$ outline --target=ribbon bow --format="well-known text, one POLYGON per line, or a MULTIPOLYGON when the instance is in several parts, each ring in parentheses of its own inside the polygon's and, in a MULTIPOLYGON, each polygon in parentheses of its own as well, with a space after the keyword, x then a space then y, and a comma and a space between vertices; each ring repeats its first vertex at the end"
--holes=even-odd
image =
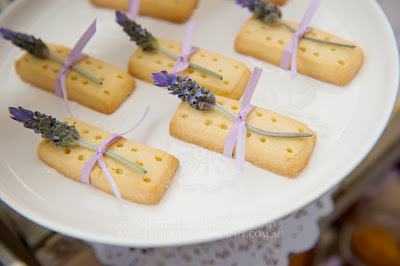
POLYGON ((247 131, 246 122, 247 116, 254 106, 250 104, 251 99, 256 87, 260 77, 262 70, 256 67, 253 72, 248 83, 242 99, 239 115, 234 122, 232 127, 227 137, 224 148, 223 154, 227 156, 232 157, 233 150, 236 142, 236 168, 242 172, 244 172, 245 149, 246 143, 246 135, 247 131))
POLYGON ((118 199, 122 199, 121 195, 115 182, 105 164, 103 155, 105 152, 108 145, 114 142, 122 137, 122 135, 129 133, 135 129, 140 125, 147 115, 150 108, 149 105, 145 111, 143 116, 139 122, 130 130, 120 135, 116 134, 112 135, 104 141, 101 145, 97 147, 97 150, 91 158, 87 162, 84 166, 81 171, 81 180, 85 183, 90 185, 89 177, 90 173, 96 162, 97 162, 105 175, 109 183, 114 194, 118 199))
POLYGON ((127 14, 129 19, 133 21, 135 21, 139 11, 140 4, 140 0, 130 0, 128 6, 128 10, 127 14))
POLYGON ((81 52, 88 42, 92 37, 96 31, 96 19, 89 27, 81 37, 73 48, 70 52, 67 58, 64 62, 62 66, 57 75, 55 83, 55 94, 58 96, 63 98, 68 113, 72 116, 71 111, 69 107, 67 94, 65 86, 65 78, 69 71, 69 68, 76 62, 87 56, 81 52))
POLYGON ((175 75, 177 75, 189 67, 189 56, 199 49, 191 45, 193 37, 195 27, 195 23, 196 22, 192 21, 187 23, 186 31, 185 36, 182 47, 181 54, 177 61, 175 63, 170 74, 175 75))
POLYGON ((288 70, 291 65, 291 76, 293 80, 297 75, 297 63, 296 61, 298 44, 299 40, 311 29, 308 25, 312 18, 321 1, 322 0, 312 0, 310 4, 299 25, 298 30, 294 33, 294 37, 292 39, 287 45, 283 54, 280 66, 288 70))

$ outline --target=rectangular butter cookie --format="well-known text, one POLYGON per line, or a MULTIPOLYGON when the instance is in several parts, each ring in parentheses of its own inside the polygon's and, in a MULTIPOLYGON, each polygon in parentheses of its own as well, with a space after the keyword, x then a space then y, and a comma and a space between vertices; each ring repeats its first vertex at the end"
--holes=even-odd
MULTIPOLYGON (((324 39, 335 42, 355 45, 355 48, 346 48, 317 42, 301 38, 299 42, 297 56, 297 68, 298 72, 323 81, 338 85, 346 85, 356 74, 363 63, 364 57, 362 49, 354 43, 331 34, 317 29, 312 29, 309 33, 317 38, 324 39)), ((253 16, 241 29, 235 41, 235 49, 242 54, 246 54, 273 64, 279 66, 286 46, 294 36, 292 32, 282 25, 269 26, 253 16)), ((297 29, 298 24, 293 22, 287 21, 288 24, 297 29)))
MULTIPOLYGON (((120 192, 122 198, 131 201, 143 204, 155 204, 159 202, 174 175, 179 163, 178 159, 167 153, 134 141, 122 138, 107 146, 107 150, 117 153, 125 158, 142 166, 147 170, 147 174, 142 174, 104 154, 104 160, 120 192)), ((42 161, 62 174, 72 179, 79 181, 81 180, 81 170, 88 160, 95 152, 84 147, 64 148, 56 147, 54 143, 44 139, 39 145, 37 151, 38 156, 42 161)), ((111 134, 96 127, 75 119, 69 118, 62 121, 71 125, 76 123, 76 127, 82 139, 97 146, 101 145, 111 134)), ((97 163, 96 163, 90 174, 90 184, 99 189, 113 195, 112 190, 108 182, 106 177, 97 163)))
MULTIPOLYGON (((256 107, 247 115, 247 123, 265 130, 280 132, 305 132, 313 134, 313 138, 279 138, 267 137, 248 130, 247 132, 245 160, 255 165, 285 176, 294 177, 300 173, 307 164, 314 148, 317 137, 315 133, 304 124, 298 121, 260 107, 256 107)), ((233 124, 233 120, 216 110, 200 112, 194 109, 186 102, 182 102, 179 106, 170 123, 170 134, 173 136, 186 142, 192 143, 216 152, 223 153, 225 142, 229 132, 233 124)), ((240 102, 223 97, 217 96, 218 103, 237 116, 240 110, 240 102)))
MULTIPOLYGON (((140 4, 139 13, 141 15, 157 18, 179 23, 183 23, 189 19, 197 5, 198 0, 141 0, 140 4)), ((128 5, 129 0, 90 0, 92 4, 97 6, 109 8, 118 10, 123 11, 127 11, 128 5)))
MULTIPOLYGON (((75 64, 92 75, 102 80, 103 84, 99 85, 76 71, 71 69, 67 75, 65 81, 68 99, 79 103, 102 113, 109 114, 115 111, 132 92, 135 87, 135 81, 129 74, 116 67, 97 59, 87 56, 75 64)), ((58 62, 51 59, 42 59, 25 52, 15 63, 15 68, 17 73, 21 79, 37 87, 51 92, 55 92, 55 80, 58 72, 62 65, 58 62)), ((52 44, 47 44, 52 53, 65 60, 70 52, 70 49, 60 45, 52 44)))
MULTIPOLYGON (((193 80, 195 80, 204 87, 212 90, 215 94, 238 100, 244 92, 251 74, 250 69, 243 63, 233 59, 208 51, 199 49, 190 56, 189 60, 193 63, 208 69, 223 76, 222 81, 216 78, 196 69, 190 67, 178 75, 183 77, 187 76, 193 80)), ((170 72, 175 63, 174 59, 156 50, 153 52, 145 52, 141 48, 137 48, 131 57, 128 64, 128 70, 131 75, 148 82, 153 83, 153 80, 151 79, 152 73, 159 72, 163 70, 170 72)), ((161 39, 157 39, 160 46, 161 47, 176 55, 180 55, 182 43, 161 39)))

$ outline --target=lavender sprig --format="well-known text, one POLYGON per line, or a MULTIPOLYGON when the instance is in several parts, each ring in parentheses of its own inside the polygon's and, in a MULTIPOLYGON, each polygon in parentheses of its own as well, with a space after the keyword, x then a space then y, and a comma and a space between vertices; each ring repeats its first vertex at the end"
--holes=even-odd
MULTIPOLYGON (((152 79, 154 80, 156 86, 163 87, 168 87, 169 94, 177 95, 180 100, 189 102, 191 107, 199 111, 209 111, 215 109, 230 117, 234 121, 237 117, 225 109, 224 107, 217 103, 215 96, 211 90, 205 89, 196 82, 187 77, 185 78, 178 76, 168 74, 167 71, 162 71, 157 73, 153 73, 152 79)), ((247 128, 256 133, 270 137, 287 138, 306 138, 314 136, 309 133, 293 133, 279 132, 267 131, 254 126, 246 122, 247 128)))
POLYGON ((253 0, 237 0, 236 3, 246 8, 251 12, 254 13, 257 18, 269 25, 279 24, 282 13, 280 9, 277 6, 270 2, 266 2, 262 0, 261 1, 253 0))
MULTIPOLYGON (((274 4, 270 2, 266 2, 263 0, 236 0, 236 3, 246 8, 251 12, 259 19, 265 23, 269 25, 281 24, 294 33, 296 30, 284 21, 281 18, 282 14, 279 8, 274 4)), ((306 39, 322 43, 343 47, 348 48, 354 48, 357 46, 352 45, 333 42, 313 37, 306 33, 303 37, 306 39)))
MULTIPOLYGON (((62 64, 64 63, 64 60, 53 54, 45 43, 40 39, 36 38, 32 35, 28 35, 23 33, 15 32, 9 29, 4 28, 0 28, 0 33, 4 39, 11 41, 15 45, 25 50, 31 54, 37 57, 42 59, 46 59, 50 58, 62 64)), ((102 81, 78 67, 73 65, 70 67, 88 78, 97 83, 102 85, 102 81)))
MULTIPOLYGON (((25 128, 33 129, 36 134, 41 134, 41 138, 54 142, 57 147, 70 148, 81 146, 97 152, 97 147, 94 145, 81 139, 75 125, 70 126, 66 123, 61 122, 51 116, 28 110, 21 107, 9 107, 10 117, 11 118, 23 124, 25 128)), ((106 150, 104 154, 105 154, 143 174, 147 172, 144 168, 111 151, 106 150)))
MULTIPOLYGON (((116 20, 118 24, 122 26, 124 31, 130 36, 131 41, 135 41, 134 42, 145 51, 151 52, 152 51, 157 50, 174 59, 174 60, 178 60, 180 57, 173 54, 159 46, 157 39, 149 32, 134 21, 130 20, 125 14, 119 11, 116 11, 116 20)), ((222 81, 222 76, 212 71, 205 68, 189 62, 190 66, 196 69, 212 76, 222 81)))

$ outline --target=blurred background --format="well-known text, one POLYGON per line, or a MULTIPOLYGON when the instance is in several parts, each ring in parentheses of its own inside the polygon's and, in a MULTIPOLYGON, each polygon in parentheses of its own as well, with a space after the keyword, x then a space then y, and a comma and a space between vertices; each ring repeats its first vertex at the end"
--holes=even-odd
MULTIPOLYGON (((319 241, 311 250, 300 254, 292 254, 289 265, 400 265, 400 117, 399 113, 400 105, 398 100, 394 112, 385 132, 376 146, 360 166, 346 178, 334 196, 335 208, 331 214, 320 221, 320 228, 321 232, 319 241)), ((33 223, 18 214, 0 201, 0 265, 101 265, 91 247, 82 241, 58 234, 33 223)), ((391 22, 398 41, 400 37, 400 0, 378 0, 391 22)), ((4 10, 11 0, 0 0, 0 10, 4 10)))

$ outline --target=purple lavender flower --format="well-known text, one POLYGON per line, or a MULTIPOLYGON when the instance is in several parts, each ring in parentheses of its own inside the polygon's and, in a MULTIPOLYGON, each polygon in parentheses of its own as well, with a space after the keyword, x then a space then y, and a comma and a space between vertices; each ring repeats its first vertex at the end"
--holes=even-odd
POLYGON ((39 112, 33 112, 29 110, 25 109, 21 107, 16 108, 14 107, 9 107, 9 111, 12 116, 9 116, 13 119, 23 124, 25 128, 33 129, 36 134, 41 134, 42 138, 49 140, 53 142, 58 146, 63 147, 74 147, 79 145, 75 142, 80 138, 79 134, 74 126, 70 126, 57 120, 57 119, 39 112))
POLYGON ((36 39, 34 36, 12 31, 12 30, 4 28, 0 28, 0 32, 4 39, 11 41, 13 44, 40 58, 45 59, 49 57, 49 53, 50 53, 49 49, 44 42, 40 39, 36 39))
POLYGON ((0 28, 0 33, 3 37, 4 39, 8 40, 12 40, 16 35, 16 33, 9 29, 4 28, 0 28))
POLYGON ((131 41, 133 41, 145 51, 152 51, 158 48, 158 43, 156 39, 146 29, 144 29, 138 24, 134 21, 130 20, 125 14, 119 11, 116 11, 116 20, 118 24, 122 26, 124 31, 130 36, 131 41))
POLYGON ((174 75, 169 75, 167 71, 164 70, 159 73, 152 73, 152 78, 155 83, 156 86, 163 87, 167 87, 174 84, 176 81, 176 76, 174 75))
POLYGON ((153 73, 152 78, 157 86, 164 87, 168 87, 169 94, 177 95, 180 100, 184 102, 189 102, 191 107, 199 111, 208 111, 213 109, 216 103, 216 98, 212 91, 208 89, 205 89, 196 82, 191 80, 187 77, 183 78, 179 76, 169 75, 167 71, 162 71, 158 73, 153 73))
POLYGON ((32 111, 24 109, 25 108, 19 107, 17 108, 13 107, 9 107, 9 111, 12 116, 9 117, 19 122, 24 123, 30 119, 32 119, 34 115, 34 114, 32 111))
POLYGON ((270 2, 266 2, 263 0, 236 0, 237 4, 242 6, 248 8, 249 11, 255 14, 257 18, 266 23, 272 25, 276 24, 280 22, 281 15, 282 15, 280 10, 277 6, 270 2))

